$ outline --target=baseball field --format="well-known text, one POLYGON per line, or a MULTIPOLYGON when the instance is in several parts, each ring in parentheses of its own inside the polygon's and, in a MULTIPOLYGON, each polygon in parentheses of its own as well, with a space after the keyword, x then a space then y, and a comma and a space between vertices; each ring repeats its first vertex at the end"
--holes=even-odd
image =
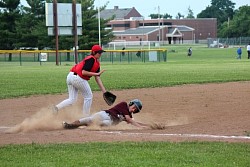
MULTIPOLYGON (((66 63, 56 67, 53 63, 45 63, 41 66, 33 63, 25 63, 21 66, 14 63, 0 62, 1 77, 0 98, 0 166, 119 166, 206 166, 249 166, 250 162, 250 75, 250 62, 243 47, 243 55, 241 60, 236 60, 236 48, 207 48, 203 46, 192 46, 194 54, 190 57, 186 56, 188 46, 175 46, 167 47, 168 51, 167 62, 149 62, 145 63, 139 62, 129 63, 102 63, 102 69, 106 69, 102 76, 102 80, 106 88, 117 95, 116 103, 138 98, 143 102, 143 110, 134 116, 136 120, 151 124, 155 123, 164 125, 164 129, 139 129, 125 123, 112 127, 101 128, 96 126, 84 127, 72 130, 64 130, 61 125, 62 121, 73 121, 81 117, 82 103, 82 98, 79 94, 77 103, 60 111, 57 115, 52 115, 52 106, 67 98, 66 81, 66 76, 72 64, 66 63)), ((90 84, 92 88, 94 97, 91 112, 94 113, 100 110, 110 108, 103 99, 98 87, 92 78, 90 84)))

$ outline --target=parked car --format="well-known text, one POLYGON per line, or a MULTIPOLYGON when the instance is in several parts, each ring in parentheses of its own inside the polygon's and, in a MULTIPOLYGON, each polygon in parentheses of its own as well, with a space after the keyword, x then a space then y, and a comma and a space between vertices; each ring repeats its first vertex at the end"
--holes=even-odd
POLYGON ((214 41, 212 42, 214 43, 210 44, 210 48, 223 48, 223 44, 222 43, 218 43, 218 41, 214 41))
POLYGON ((18 49, 23 50, 38 50, 38 47, 21 47, 18 49))

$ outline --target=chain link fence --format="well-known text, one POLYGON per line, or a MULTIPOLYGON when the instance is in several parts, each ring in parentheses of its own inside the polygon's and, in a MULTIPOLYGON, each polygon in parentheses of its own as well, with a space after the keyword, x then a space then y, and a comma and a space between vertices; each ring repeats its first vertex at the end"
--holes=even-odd
POLYGON ((236 46, 244 46, 244 47, 248 45, 250 42, 250 37, 240 37, 236 38, 209 38, 207 39, 207 43, 209 48, 222 47, 236 46))
MULTIPOLYGON (((60 65, 63 63, 73 63, 75 62, 75 58, 74 51, 66 50, 60 50, 58 54, 58 57, 56 57, 56 51, 40 50, 31 51, 17 50, 0 50, 0 63, 3 62, 19 62, 21 66, 22 64, 26 62, 37 62, 41 64, 47 62, 54 62, 58 59, 60 65)), ((128 49, 112 50, 104 50, 107 51, 103 53, 100 59, 101 62, 114 63, 123 63, 144 62, 142 63, 149 62, 166 62, 167 60, 167 50, 165 49, 134 49, 126 50, 128 49)), ((78 55, 77 59, 80 61, 90 54, 90 50, 78 50, 78 55)))

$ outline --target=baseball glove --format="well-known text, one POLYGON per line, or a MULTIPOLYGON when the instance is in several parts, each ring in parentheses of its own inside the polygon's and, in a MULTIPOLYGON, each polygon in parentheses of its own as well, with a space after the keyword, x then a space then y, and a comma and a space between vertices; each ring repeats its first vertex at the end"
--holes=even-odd
POLYGON ((116 95, 115 95, 112 93, 108 91, 104 92, 106 93, 103 93, 103 97, 106 103, 110 106, 114 103, 116 99, 116 95))

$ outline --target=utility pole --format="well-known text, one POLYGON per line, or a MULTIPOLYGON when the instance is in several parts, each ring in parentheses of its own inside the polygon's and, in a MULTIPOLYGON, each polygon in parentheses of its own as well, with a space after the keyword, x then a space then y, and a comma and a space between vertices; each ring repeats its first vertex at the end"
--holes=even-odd
POLYGON ((158 19, 159 33, 159 48, 160 46, 161 37, 160 24, 160 7, 158 5, 158 19))
POLYGON ((58 60, 58 47, 59 49, 58 44, 58 22, 57 7, 57 0, 53 0, 53 17, 54 27, 54 31, 56 43, 56 65, 59 65, 58 60))
POLYGON ((100 3, 98 6, 98 25, 99 39, 99 44, 101 47, 101 30, 100 26, 101 28, 100 19, 100 3))
POLYGON ((76 8, 76 1, 74 0, 72 2, 72 7, 73 17, 72 21, 73 19, 73 26, 74 42, 74 49, 75 47, 74 51, 75 59, 75 64, 79 63, 78 62, 78 42, 77 27, 77 23, 76 8))

